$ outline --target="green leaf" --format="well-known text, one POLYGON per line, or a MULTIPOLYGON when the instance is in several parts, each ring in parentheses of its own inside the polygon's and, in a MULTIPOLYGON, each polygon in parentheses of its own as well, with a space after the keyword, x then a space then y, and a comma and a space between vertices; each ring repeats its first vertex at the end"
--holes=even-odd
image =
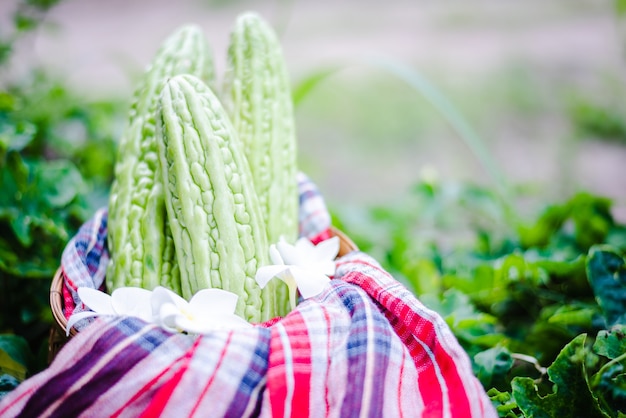
POLYGON ((41 199, 51 207, 62 207, 70 203, 80 191, 84 190, 84 183, 81 175, 73 163, 66 160, 59 160, 37 164, 34 171, 36 181, 33 186, 41 193, 41 199))
POLYGON ((571 241, 577 248, 587 251, 592 245, 603 243, 614 223, 611 213, 611 200, 586 193, 578 193, 565 203, 561 204, 548 206, 540 217, 533 225, 520 227, 518 231, 522 247, 526 248, 537 247, 545 247, 552 243, 565 242, 571 241))
POLYGON ((485 388, 489 388, 500 385, 507 382, 505 380, 508 373, 513 365, 513 359, 510 353, 506 348, 497 346, 478 353, 474 356, 475 374, 485 388))
POLYGON ((29 247, 33 243, 33 238, 31 235, 31 230, 32 218, 28 215, 23 212, 18 212, 17 215, 10 222, 12 229, 21 245, 25 247, 29 247))
POLYGON ((547 371, 550 381, 554 383, 554 392, 543 396, 539 393, 536 383, 529 377, 515 377, 512 382, 512 394, 517 404, 526 416, 539 418, 565 417, 603 418, 609 417, 600 407, 597 399, 590 390, 586 377, 585 364, 585 334, 581 334, 564 347, 552 365, 548 367, 547 371))
POLYGON ((3 168, 2 174, 3 186, 7 183, 12 186, 14 186, 11 188, 21 195, 5 196, 4 199, 11 198, 19 199, 27 187, 30 175, 30 170, 28 165, 17 151, 11 151, 7 153, 6 163, 6 167, 0 167, 3 168))
POLYGON ((11 334, 2 334, 0 337, 0 374, 8 374, 21 381, 25 380, 33 360, 33 355, 26 340, 19 336, 11 334))
POLYGON ((587 249, 596 244, 600 244, 604 242, 614 223, 611 213, 611 199, 591 195, 587 193, 579 193, 570 201, 572 216, 575 228, 575 239, 580 248, 587 249))
POLYGON ((596 299, 604 314, 608 327, 619 323, 626 324, 626 264, 623 257, 611 247, 607 246, 595 246, 590 249, 587 259, 587 275, 596 299))
POLYGON ((487 391, 487 395, 489 396, 491 401, 497 412, 499 417, 508 418, 515 418, 521 415, 517 415, 518 407, 512 395, 508 392, 502 392, 494 388, 492 388, 487 391))
POLYGON ((604 401, 605 409, 612 411, 617 411, 626 412, 626 374, 624 371, 624 365, 617 363, 610 363, 609 367, 602 368, 602 371, 599 376, 593 378, 596 383, 595 389, 603 403, 604 401))
POLYGON ((603 330, 599 332, 593 346, 593 351, 599 356, 607 357, 610 361, 604 363, 596 373, 590 379, 592 389, 596 392, 603 405, 615 415, 614 411, 621 412, 626 412, 626 376, 624 364, 626 360, 626 325, 616 325, 610 330, 603 330))
POLYGON ((599 355, 606 357, 610 359, 614 359, 626 353, 626 325, 621 324, 614 327, 610 330, 601 330, 596 337, 593 347, 593 351, 599 355))
POLYGON ((31 143, 36 133, 36 128, 33 124, 26 121, 21 121, 17 123, 12 123, 0 120, 0 158, 0 165, 4 159, 4 154, 8 151, 20 151, 22 150, 31 143))
POLYGON ((333 67, 331 68, 325 68, 319 69, 305 77, 305 78, 296 84, 292 89, 292 95, 294 106, 299 105, 302 100, 310 94, 320 83, 339 71, 340 67, 333 67))
POLYGON ((549 317, 548 322, 552 324, 557 324, 565 326, 575 326, 589 328, 592 326, 594 317, 598 314, 597 309, 587 306, 579 306, 573 303, 567 305, 561 306, 549 317))

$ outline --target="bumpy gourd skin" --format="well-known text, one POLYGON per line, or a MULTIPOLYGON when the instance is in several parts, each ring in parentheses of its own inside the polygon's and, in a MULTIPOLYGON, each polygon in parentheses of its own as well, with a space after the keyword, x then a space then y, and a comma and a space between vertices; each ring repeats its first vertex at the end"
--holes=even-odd
POLYGON ((236 313, 253 322, 265 321, 276 316, 273 285, 261 290, 254 278, 258 268, 268 262, 268 244, 258 201, 248 164, 233 126, 221 103, 210 88, 195 76, 182 75, 171 78, 164 87, 160 100, 157 135, 166 196, 166 204, 179 261, 183 296, 188 298, 202 288, 221 288, 239 295, 236 313))
MULTIPOLYGON (((276 243, 282 238, 292 243, 298 238, 298 213, 299 199, 297 187, 297 144, 295 132, 295 120, 288 73, 279 40, 271 26, 256 13, 248 12, 239 16, 231 33, 224 87, 224 103, 243 144, 253 177, 267 231, 269 244, 276 243)), ((275 283, 280 313, 285 314, 289 311, 288 290, 284 282, 275 283)))
POLYGON ((129 114, 129 124, 120 142, 115 171, 115 179, 111 187, 109 203, 109 224, 107 241, 111 260, 107 266, 106 281, 109 292, 121 286, 137 286, 149 289, 162 285, 180 293, 180 275, 175 254, 174 243, 166 214, 164 198, 165 197, 155 135, 155 114, 158 97, 163 85, 169 77, 190 72, 208 83, 212 83, 215 77, 212 53, 201 29, 194 25, 184 25, 168 37, 157 52, 134 94, 129 114))
POLYGON ((249 12, 239 16, 231 33, 228 55, 228 65, 225 81, 224 103, 242 142, 250 167, 266 224, 269 243, 275 243, 282 237, 293 243, 298 237, 298 204, 295 123, 291 93, 286 66, 280 43, 273 29, 257 14, 249 12))

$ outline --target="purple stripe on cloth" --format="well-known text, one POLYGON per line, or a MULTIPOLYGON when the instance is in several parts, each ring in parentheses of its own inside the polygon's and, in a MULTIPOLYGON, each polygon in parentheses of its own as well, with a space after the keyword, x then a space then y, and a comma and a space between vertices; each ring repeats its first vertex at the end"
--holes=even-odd
POLYGON ((229 405, 225 416, 232 417, 239 417, 243 416, 246 409, 250 402, 251 397, 256 396, 254 412, 250 416, 257 416, 260 411, 263 396, 265 377, 267 373, 271 332, 269 329, 259 329, 259 337, 255 346, 251 351, 250 361, 247 365, 247 370, 244 376, 238 383, 238 388, 236 393, 229 405))
MULTIPOLYGON (((40 387, 30 398, 29 402, 25 405, 23 413, 26 416, 36 416, 53 404, 59 399, 82 377, 90 374, 92 369, 109 350, 116 345, 125 340, 129 335, 125 332, 121 332, 125 327, 116 328, 108 328, 104 334, 99 338, 100 344, 95 345, 91 351, 86 355, 78 356, 74 362, 40 387)), ((94 390, 92 395, 98 396, 101 393, 94 390)), ((127 318, 122 321, 131 321, 135 318, 127 318)), ((148 354, 144 349, 144 356, 148 354)), ((88 385, 91 391, 92 385, 88 385)), ((91 383, 94 379, 89 379, 91 383)), ((62 413, 65 414, 65 408, 62 413)))
POLYGON ((151 351, 165 340, 163 330, 155 327, 154 332, 142 336, 140 340, 117 353, 105 366, 93 374, 93 368, 104 356, 113 351, 122 343, 132 336, 145 326, 145 322, 133 317, 126 317, 109 326, 99 339, 99 344, 95 345, 90 353, 78 358, 75 363, 41 386, 26 405, 23 412, 24 416, 36 416, 49 407, 57 400, 64 396, 63 408, 58 408, 49 416, 62 418, 69 416, 77 416, 100 396, 116 383, 124 374, 129 364, 133 364, 149 355, 151 351), (71 387, 84 376, 89 376, 88 383, 78 388, 72 393, 67 393, 67 389, 71 387))
POLYGON ((389 363, 391 340, 395 334, 391 330, 386 319, 375 306, 367 294, 359 288, 340 281, 332 281, 338 283, 334 287, 343 304, 349 311, 352 319, 347 346, 348 368, 348 375, 347 380, 350 396, 342 406, 342 416, 349 416, 360 411, 365 407, 369 409, 367 416, 374 417, 382 416, 383 399, 385 391, 385 381, 384 377, 389 363))

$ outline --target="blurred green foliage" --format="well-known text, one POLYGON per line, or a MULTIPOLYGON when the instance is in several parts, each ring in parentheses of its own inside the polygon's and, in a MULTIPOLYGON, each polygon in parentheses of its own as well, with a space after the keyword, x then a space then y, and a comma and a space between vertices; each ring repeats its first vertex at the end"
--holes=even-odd
MULTIPOLYGON (((48 294, 52 277, 59 266, 63 249, 78 227, 99 207, 105 205, 112 176, 118 124, 116 120, 125 107, 121 102, 94 103, 71 91, 61 82, 53 79, 44 71, 35 69, 15 82, 6 81, 0 88, 0 211, 0 383, 0 392, 47 366, 47 341, 52 321, 48 294)), ((25 0, 19 3, 14 16, 14 32, 2 41, 1 72, 9 67, 13 44, 23 35, 36 28, 43 13, 57 2, 25 0)))
POLYGON ((14 106, 0 110, 0 186, 3 190, 0 199, 0 331, 21 334, 30 342, 33 349, 37 349, 51 323, 48 296, 50 280, 60 263, 61 252, 78 227, 99 207, 105 204, 112 173, 115 144, 110 128, 115 114, 112 107, 86 103, 54 84, 45 90, 55 98, 44 97, 31 107, 27 103, 33 97, 17 86, 1 93, 5 97, 13 98, 14 106), (80 133, 73 142, 69 142, 67 131, 69 125, 80 133))
POLYGON ((21 0, 16 3, 16 8, 13 12, 12 19, 13 27, 8 29, 3 27, 3 31, 0 37, 0 66, 8 62, 13 52, 14 45, 18 39, 26 33, 35 29, 41 24, 42 18, 48 10, 57 4, 61 0, 21 0))
POLYGON ((582 191, 564 202, 540 204, 541 212, 513 223, 498 195, 492 189, 469 184, 449 184, 426 178, 417 184, 402 203, 349 211, 333 208, 334 221, 352 237, 361 249, 376 256, 387 270, 407 285, 427 306, 441 314, 473 361, 475 373, 491 396, 501 416, 547 416, 578 416, 575 411, 585 411, 586 416, 615 416, 626 411, 623 394, 624 334, 626 323, 626 227, 612 217, 612 201, 582 191))
POLYGON ((579 99, 571 103, 569 110, 569 117, 576 132, 580 136, 589 137, 626 143, 626 112, 618 106, 595 103, 587 99, 579 99))

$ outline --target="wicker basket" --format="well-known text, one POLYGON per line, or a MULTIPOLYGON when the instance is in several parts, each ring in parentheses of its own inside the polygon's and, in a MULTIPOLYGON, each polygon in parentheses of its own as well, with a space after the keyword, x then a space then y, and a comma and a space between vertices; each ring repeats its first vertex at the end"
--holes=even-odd
MULTIPOLYGON (((64 312, 63 289, 64 281, 62 269, 59 267, 54 276, 51 283, 50 294, 50 305, 55 322, 51 328, 48 343, 48 359, 49 363, 53 360, 57 353, 72 336, 76 335, 78 331, 74 328, 70 329, 69 336, 66 336, 67 319, 65 317, 64 312)), ((340 239, 340 247, 338 256, 342 256, 354 250, 358 249, 352 240, 341 231, 331 226, 332 234, 340 239)))

